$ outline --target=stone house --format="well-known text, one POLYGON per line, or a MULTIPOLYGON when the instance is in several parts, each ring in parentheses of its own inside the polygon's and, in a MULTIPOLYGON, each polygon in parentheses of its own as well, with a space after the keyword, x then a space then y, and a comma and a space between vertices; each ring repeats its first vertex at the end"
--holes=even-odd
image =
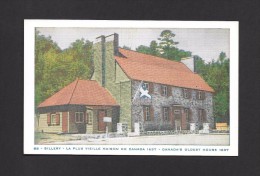
POLYGON ((213 112, 213 95, 214 91, 194 70, 194 62, 193 58, 186 58, 179 62, 167 60, 162 58, 140 53, 118 47, 119 37, 117 33, 109 36, 101 36, 96 39, 101 40, 94 44, 94 72, 91 80, 96 80, 99 84, 107 89, 112 95, 120 106, 120 113, 119 122, 127 124, 129 131, 134 131, 134 124, 139 122, 145 131, 152 130, 188 130, 191 123, 195 124, 197 129, 201 129, 204 123, 209 123, 211 129, 214 123, 213 112), (140 97, 140 87, 148 91, 152 98, 140 97))
POLYGON ((109 36, 101 36, 96 39, 100 40, 93 45, 93 53, 94 71, 90 80, 76 80, 46 100, 38 106, 38 123, 37 130, 47 132, 82 133, 102 133, 105 129, 105 125, 102 119, 106 116, 112 118, 112 123, 109 123, 109 131, 116 132, 118 123, 126 124, 129 132, 134 132, 135 124, 139 123, 144 131, 159 130, 189 130, 191 124, 195 124, 197 129, 201 129, 204 123, 209 123, 211 129, 214 123, 213 112, 213 95, 214 91, 194 70, 194 60, 191 58, 186 58, 180 62, 172 61, 162 58, 140 53, 130 50, 120 48, 118 44, 119 38, 118 34, 113 34, 109 36), (148 93, 151 98, 145 96, 141 98, 141 88, 148 93))

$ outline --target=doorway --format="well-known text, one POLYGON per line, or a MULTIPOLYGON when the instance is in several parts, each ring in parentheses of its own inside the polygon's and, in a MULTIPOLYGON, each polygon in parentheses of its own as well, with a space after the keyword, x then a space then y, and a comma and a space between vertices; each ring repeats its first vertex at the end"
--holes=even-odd
POLYGON ((182 115, 181 112, 181 108, 179 107, 174 107, 173 110, 174 119, 175 129, 177 131, 181 131, 181 119, 182 115))
POLYGON ((99 110, 98 113, 98 130, 101 131, 105 131, 106 129, 106 125, 104 121, 104 117, 106 116, 106 111, 104 110, 99 110))

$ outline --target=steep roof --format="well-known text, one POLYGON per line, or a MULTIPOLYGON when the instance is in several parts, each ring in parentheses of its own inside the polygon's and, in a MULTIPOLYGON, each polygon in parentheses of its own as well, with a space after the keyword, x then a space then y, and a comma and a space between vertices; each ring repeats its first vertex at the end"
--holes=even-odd
POLYGON ((180 87, 202 90, 210 92, 215 92, 198 74, 194 73, 184 64, 176 61, 172 61, 158 57, 150 55, 140 53, 135 51, 119 48, 119 51, 124 57, 115 56, 115 58, 118 63, 123 70, 130 79, 147 81, 152 82, 180 87))
POLYGON ((99 85, 96 81, 90 80, 82 80, 76 79, 76 80, 65 87, 44 101, 37 107, 43 107, 61 105, 66 105, 70 104, 77 105, 94 105, 113 106, 117 106, 117 104, 115 100, 109 92, 104 88, 99 85))

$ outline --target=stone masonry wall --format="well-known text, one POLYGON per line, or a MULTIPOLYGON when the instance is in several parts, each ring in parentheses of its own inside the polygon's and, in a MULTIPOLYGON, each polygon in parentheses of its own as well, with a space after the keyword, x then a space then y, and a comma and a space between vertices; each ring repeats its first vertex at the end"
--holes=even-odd
MULTIPOLYGON (((152 99, 143 99, 139 98, 139 93, 136 99, 132 105, 132 125, 136 122, 142 122, 144 130, 160 130, 164 130, 168 129, 173 128, 170 121, 166 122, 162 121, 162 107, 171 107, 175 104, 179 104, 180 106, 185 108, 189 108, 192 115, 191 122, 196 123, 198 122, 198 109, 204 109, 206 112, 206 118, 208 123, 210 123, 210 127, 213 128, 214 121, 213 114, 213 106, 212 93, 208 92, 205 93, 205 100, 200 100, 196 99, 196 91, 194 90, 191 91, 191 99, 186 99, 183 97, 182 88, 176 87, 171 87, 172 96, 167 97, 161 95, 161 84, 153 83, 154 88, 153 95, 151 93, 152 99), (148 121, 150 122, 144 121, 143 112, 143 105, 152 105, 154 112, 154 122, 148 121)), ((136 92, 137 91, 141 81, 136 81, 132 80, 132 93, 132 99, 136 92)))

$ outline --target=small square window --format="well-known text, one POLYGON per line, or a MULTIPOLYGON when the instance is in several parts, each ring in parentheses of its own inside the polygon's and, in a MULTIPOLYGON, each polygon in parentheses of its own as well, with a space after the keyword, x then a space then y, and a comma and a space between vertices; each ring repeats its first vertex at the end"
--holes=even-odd
POLYGON ((75 122, 78 123, 83 123, 84 121, 84 116, 83 112, 76 112, 75 115, 75 122))

